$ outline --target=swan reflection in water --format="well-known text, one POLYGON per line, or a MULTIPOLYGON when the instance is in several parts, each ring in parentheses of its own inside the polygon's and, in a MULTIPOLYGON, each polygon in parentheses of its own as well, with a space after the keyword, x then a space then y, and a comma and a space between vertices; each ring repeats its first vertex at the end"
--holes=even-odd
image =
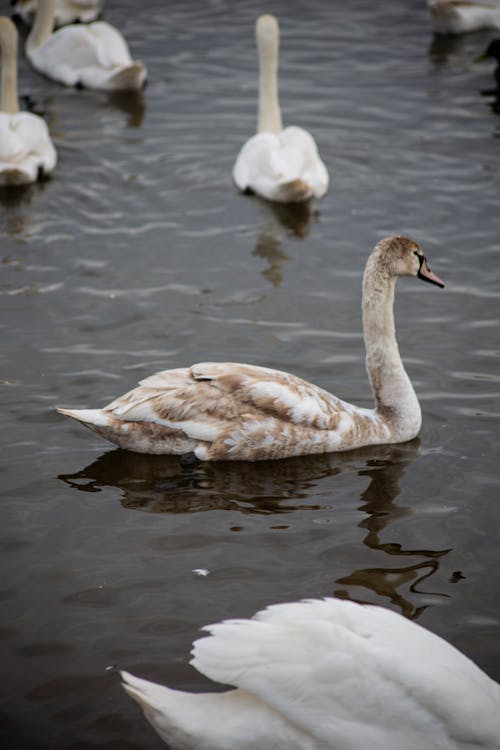
MULTIPOLYGON (((334 591, 335 596, 364 601, 359 598, 359 589, 375 593, 377 603, 385 599, 408 617, 416 619, 428 604, 430 592, 423 592, 420 585, 438 571, 440 559, 451 550, 406 549, 397 541, 384 541, 382 534, 393 522, 413 515, 412 508, 399 505, 395 502, 400 493, 400 482, 406 470, 419 456, 419 438, 405 444, 371 447, 339 454, 324 454, 267 462, 199 463, 188 469, 181 468, 178 459, 173 457, 136 454, 118 449, 108 452, 79 472, 58 477, 78 491, 98 492, 107 485, 120 488, 122 507, 153 513, 187 513, 217 510, 232 510, 243 514, 274 515, 306 510, 313 511, 335 509, 332 485, 325 481, 346 472, 354 472, 360 477, 368 477, 369 483, 360 496, 361 504, 358 508, 365 515, 357 527, 367 531, 362 543, 372 550, 383 554, 379 565, 354 570, 348 575, 336 580, 343 587, 334 591), (411 600, 425 594, 424 605, 415 605, 411 600), (405 558, 408 564, 398 564, 399 558, 405 558)), ((323 554, 320 563, 333 571, 338 562, 339 548, 333 545, 326 560, 323 554)), ((433 599, 444 594, 432 593, 433 599)))
POLYGON ((259 229, 255 248, 252 254, 267 261, 268 266, 261 272, 263 277, 275 287, 279 287, 283 280, 283 266, 290 257, 284 250, 282 246, 284 238, 289 237, 293 239, 303 239, 309 235, 311 220, 317 219, 318 213, 309 202, 290 204, 270 203, 255 196, 254 200, 260 205, 264 218, 264 222, 259 229))
MULTIPOLYGON (((386 599, 399 608, 402 614, 411 619, 416 619, 429 605, 416 606, 399 590, 406 586, 410 594, 431 594, 419 588, 423 581, 437 572, 440 558, 448 554, 452 550, 404 549, 398 542, 383 542, 380 533, 393 522, 412 515, 412 510, 393 503, 400 493, 400 483, 407 465, 418 455, 418 437, 414 442, 392 447, 391 459, 370 461, 364 470, 359 471, 359 475, 370 477, 370 483, 361 496, 362 504, 359 508, 368 515, 358 526, 368 531, 362 543, 372 549, 381 551, 393 557, 415 557, 424 559, 409 565, 393 567, 372 567, 353 571, 350 575, 337 579, 336 583, 348 586, 349 596, 344 589, 334 591, 336 597, 353 599, 352 588, 368 589, 376 593, 379 598, 386 599), (416 451, 411 458, 407 451, 410 446, 416 451)), ((432 593, 433 597, 446 597, 446 594, 432 593)))

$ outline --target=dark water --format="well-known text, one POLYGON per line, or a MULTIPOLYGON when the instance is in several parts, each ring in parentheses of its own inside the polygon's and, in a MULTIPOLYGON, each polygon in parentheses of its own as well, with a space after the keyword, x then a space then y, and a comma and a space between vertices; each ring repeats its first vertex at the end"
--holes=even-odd
POLYGON ((149 86, 137 97, 68 90, 38 76, 21 61, 20 88, 46 113, 60 158, 52 181, 1 198, 1 346, 4 449, 2 453, 2 724, 6 748, 154 750, 163 746, 121 689, 113 664, 178 688, 201 690, 207 683, 188 664, 190 644, 201 625, 229 616, 247 616, 268 603, 331 594, 384 605, 415 619, 461 648, 495 679, 500 680, 499 499, 498 437, 500 392, 498 314, 500 120, 492 98, 479 93, 492 86, 492 66, 472 62, 492 36, 487 31, 454 40, 432 39, 424 3, 318 2, 169 2, 107 2, 106 18, 124 31, 132 50, 149 67, 149 86), (423 406, 421 438, 407 445, 255 465, 203 465, 183 472, 176 459, 140 456, 114 450, 91 433, 54 413, 55 405, 101 406, 156 370, 209 359, 243 361, 290 370, 359 405, 372 405, 363 360, 360 307, 361 273, 368 253, 379 237, 405 232, 422 244, 433 270, 448 282, 445 291, 407 279, 398 283, 396 311, 400 349, 423 406), (229 173, 239 147, 253 131, 256 117, 256 62, 252 25, 260 11, 277 13, 282 24, 281 97, 284 121, 311 129, 331 174, 331 190, 313 210, 281 210, 235 193, 229 173))

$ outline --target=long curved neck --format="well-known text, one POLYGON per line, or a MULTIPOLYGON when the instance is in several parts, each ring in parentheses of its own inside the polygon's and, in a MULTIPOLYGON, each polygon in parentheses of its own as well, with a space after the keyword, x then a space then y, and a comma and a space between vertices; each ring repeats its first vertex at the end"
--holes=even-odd
POLYGON ((276 19, 271 16, 261 16, 257 22, 256 32, 259 57, 259 88, 258 133, 267 132, 278 134, 283 129, 278 97, 278 64, 279 42, 279 29, 276 19))
POLYGON ((376 405, 376 410, 382 419, 390 425, 396 439, 409 439, 417 434, 421 423, 421 411, 415 392, 402 363, 396 339, 393 310, 396 277, 389 275, 374 253, 368 260, 363 279, 363 324, 366 355, 366 365, 376 405))
POLYGON ((17 31, 14 25, 10 19, 4 18, 0 20, 1 75, 0 84, 0 111, 10 114, 16 114, 19 110, 17 86, 17 50, 18 42, 17 31))
POLYGON ((55 0, 38 0, 38 5, 33 26, 26 43, 26 47, 28 51, 33 51, 46 41, 52 33, 55 13, 55 0))

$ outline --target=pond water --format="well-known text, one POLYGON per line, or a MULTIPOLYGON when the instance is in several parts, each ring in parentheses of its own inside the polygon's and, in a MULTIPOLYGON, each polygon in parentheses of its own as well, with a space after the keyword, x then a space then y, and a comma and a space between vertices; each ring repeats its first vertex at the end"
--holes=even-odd
POLYGON ((53 179, 23 191, 1 194, 1 345, 4 446, 1 457, 2 500, 2 747, 14 748, 155 750, 164 747, 120 686, 115 666, 180 689, 203 690, 209 683, 188 665, 190 644, 203 624, 231 616, 247 616, 269 603, 331 594, 390 607, 445 637, 500 681, 500 608, 498 531, 500 524, 498 320, 500 121, 493 99, 480 93, 492 85, 492 65, 473 62, 493 36, 487 31, 452 40, 432 37, 424 3, 313 0, 256 2, 153 0, 143 3, 107 2, 105 18, 123 31, 134 54, 149 66, 149 84, 143 95, 115 95, 66 89, 36 74, 20 60, 20 91, 45 112, 60 158, 53 179), (423 425, 419 438, 409 444, 260 464, 202 465, 182 470, 177 459, 136 455, 114 449, 92 433, 55 413, 55 406, 100 407, 154 371, 209 360, 244 361, 291 371, 356 404, 371 406, 361 332, 360 277, 369 251, 382 236, 407 233, 421 244, 433 270, 447 282, 444 290, 408 279, 397 284, 396 317, 400 350, 423 407, 423 425), (239 147, 254 130, 256 118, 255 18, 263 11, 275 13, 281 22, 280 89, 284 122, 309 128, 331 173, 331 190, 312 207, 279 208, 235 192, 230 171, 239 147))

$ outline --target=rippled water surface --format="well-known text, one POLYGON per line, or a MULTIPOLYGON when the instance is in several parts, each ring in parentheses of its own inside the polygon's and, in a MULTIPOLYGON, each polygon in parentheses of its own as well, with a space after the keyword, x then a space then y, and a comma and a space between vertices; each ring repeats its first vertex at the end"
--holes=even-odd
POLYGON ((147 62, 150 83, 143 95, 131 96, 65 89, 35 74, 22 59, 19 88, 45 112, 60 158, 54 179, 17 194, 1 194, 1 345, 4 448, 2 452, 2 725, 8 748, 153 750, 164 747, 120 687, 114 665, 178 688, 200 690, 208 683, 188 665, 190 645, 201 625, 229 616, 245 616, 272 602, 331 594, 384 605, 416 620, 461 648, 495 679, 500 680, 499 499, 498 438, 500 389, 498 320, 500 120, 491 97, 480 95, 493 82, 491 65, 473 62, 492 36, 487 31, 454 40, 432 38, 424 2, 268 2, 117 1, 107 3, 105 18, 124 31, 134 55, 147 62), (183 471, 176 459, 141 456, 115 450, 96 436, 54 413, 55 405, 101 406, 156 370, 209 359, 243 361, 289 370, 363 406, 372 405, 363 359, 360 307, 361 274, 368 252, 378 239, 390 233, 407 233, 422 244, 432 268, 448 283, 444 291, 409 279, 398 282, 396 313, 400 348, 422 404, 424 420, 420 438, 406 445, 253 465, 202 465, 183 471), (253 131, 256 118, 256 58, 252 25, 260 11, 276 12, 281 21, 281 100, 285 123, 305 125, 314 135, 331 173, 331 189, 322 202, 308 209, 279 209, 235 192, 229 175, 238 148, 253 131))

